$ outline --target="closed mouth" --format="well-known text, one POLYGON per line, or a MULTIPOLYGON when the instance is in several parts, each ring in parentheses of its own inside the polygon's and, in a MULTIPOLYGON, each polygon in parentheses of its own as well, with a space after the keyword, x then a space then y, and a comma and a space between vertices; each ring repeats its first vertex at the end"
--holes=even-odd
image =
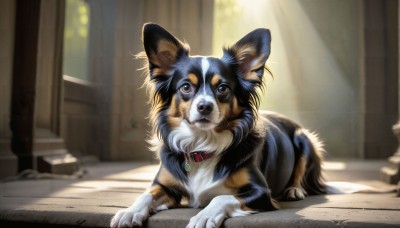
POLYGON ((206 130, 207 129, 211 129, 215 127, 217 125, 214 122, 209 119, 205 117, 201 117, 203 118, 200 118, 192 122, 193 125, 200 129, 206 130))
POLYGON ((200 124, 208 124, 213 123, 212 121, 205 117, 204 117, 191 121, 188 119, 186 119, 187 122, 192 125, 195 124, 199 123, 200 124))
POLYGON ((202 123, 211 123, 211 121, 206 118, 202 118, 193 122, 202 123))

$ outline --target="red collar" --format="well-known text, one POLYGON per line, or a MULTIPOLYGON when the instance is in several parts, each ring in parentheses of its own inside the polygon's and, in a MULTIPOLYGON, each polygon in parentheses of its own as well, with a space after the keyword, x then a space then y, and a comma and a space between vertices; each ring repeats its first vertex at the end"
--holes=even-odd
POLYGON ((215 154, 214 152, 210 153, 202 152, 194 152, 187 154, 186 152, 185 155, 185 159, 188 160, 191 158, 191 160, 197 163, 197 162, 201 162, 210 158, 214 156, 215 154))

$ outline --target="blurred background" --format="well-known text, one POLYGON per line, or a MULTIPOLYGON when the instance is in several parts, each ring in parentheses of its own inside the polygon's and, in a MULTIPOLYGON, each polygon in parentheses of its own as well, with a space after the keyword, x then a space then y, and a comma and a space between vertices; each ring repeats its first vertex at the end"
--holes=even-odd
POLYGON ((270 29, 272 36, 271 56, 266 63, 274 77, 265 73, 266 88, 263 92, 261 108, 282 113, 298 121, 311 130, 318 132, 326 146, 328 158, 355 159, 384 159, 395 153, 398 143, 392 129, 399 118, 399 6, 398 0, 350 0, 346 1, 326 0, 115 0, 30 0, 0 0, 0 164, 2 177, 28 168, 57 173, 67 173, 77 169, 78 163, 90 159, 97 159, 103 161, 155 161, 155 155, 148 151, 146 141, 149 129, 147 117, 149 112, 145 90, 142 86, 145 76, 139 69, 144 64, 133 56, 142 50, 141 29, 145 22, 158 23, 191 46, 191 55, 209 55, 222 56, 222 47, 232 44, 254 29, 261 27, 270 29))

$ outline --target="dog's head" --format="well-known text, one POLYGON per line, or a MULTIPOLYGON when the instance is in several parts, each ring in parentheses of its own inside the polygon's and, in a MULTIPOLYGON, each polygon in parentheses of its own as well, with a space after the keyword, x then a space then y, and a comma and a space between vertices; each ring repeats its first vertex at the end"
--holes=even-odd
POLYGON ((152 117, 154 125, 165 125, 171 129, 175 128, 185 121, 193 128, 206 131, 212 130, 217 131, 232 130, 244 121, 253 123, 253 118, 258 107, 259 99, 256 88, 261 86, 265 67, 265 63, 270 53, 270 43, 271 39, 269 29, 257 29, 245 36, 232 46, 224 49, 223 58, 196 56, 189 56, 189 46, 176 38, 158 24, 145 24, 143 28, 143 42, 148 62, 149 75, 148 82, 152 106, 152 117))

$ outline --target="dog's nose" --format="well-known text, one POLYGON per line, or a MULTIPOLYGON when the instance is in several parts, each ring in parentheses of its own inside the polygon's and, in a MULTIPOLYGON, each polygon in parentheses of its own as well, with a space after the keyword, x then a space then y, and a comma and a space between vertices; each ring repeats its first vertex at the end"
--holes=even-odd
POLYGON ((197 108, 198 112, 202 115, 209 115, 213 110, 213 105, 212 103, 205 100, 204 100, 200 102, 199 102, 197 106, 197 108))

